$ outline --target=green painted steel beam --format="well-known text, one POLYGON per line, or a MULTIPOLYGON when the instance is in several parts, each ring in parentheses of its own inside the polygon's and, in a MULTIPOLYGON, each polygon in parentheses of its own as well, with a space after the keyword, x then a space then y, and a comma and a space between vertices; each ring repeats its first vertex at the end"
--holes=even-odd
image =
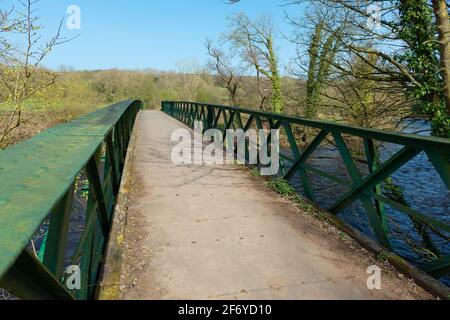
POLYGON ((324 130, 322 130, 315 138, 308 147, 300 156, 299 158, 286 175, 284 179, 289 180, 294 176, 297 171, 301 169, 301 168, 307 160, 320 145, 321 143, 326 137, 329 133, 328 131, 324 130))
POLYGON ((74 298, 72 294, 40 263, 38 259, 31 254, 28 250, 23 250, 12 267, 8 271, 0 280, 0 286, 17 297, 22 299, 35 300, 73 300, 74 298))
MULTIPOLYGON (((361 198, 360 196, 364 208, 367 214, 370 225, 372 229, 376 235, 381 244, 387 248, 391 249, 391 245, 388 238, 388 227, 383 221, 377 212, 376 208, 372 202, 368 197, 363 194, 361 198)), ((352 180, 353 186, 357 186, 361 184, 361 175, 353 160, 353 158, 349 149, 342 136, 339 132, 333 131, 332 133, 333 137, 348 173, 352 180)))
POLYGON ((67 193, 56 207, 52 213, 48 233, 43 246, 42 246, 40 251, 43 251, 43 263, 48 269, 57 279, 61 280, 64 274, 64 262, 69 230, 71 214, 72 214, 75 185, 73 184, 67 193))
POLYGON ((109 134, 106 140, 107 144, 107 148, 106 152, 108 156, 109 164, 111 168, 111 175, 113 190, 114 193, 117 194, 119 190, 119 183, 120 179, 118 178, 118 174, 116 158, 114 152, 114 147, 112 138, 112 134, 109 134))
POLYGON ((101 182, 98 171, 98 166, 94 158, 95 157, 91 157, 86 167, 86 173, 88 177, 91 188, 90 196, 93 196, 93 199, 98 203, 100 222, 104 236, 107 237, 109 233, 110 225, 106 204, 101 182))
POLYGON ((388 177, 393 173, 404 165, 418 154, 420 150, 404 148, 391 158, 374 172, 367 177, 354 187, 351 191, 346 194, 333 205, 329 210, 331 212, 336 214, 350 205, 355 201, 365 192, 374 187, 388 177))
POLYGON ((447 187, 449 190, 450 188, 450 160, 448 155, 446 156, 440 154, 436 152, 427 152, 427 154, 430 160, 440 175, 444 183, 447 187))
POLYGON ((430 274, 432 274, 436 276, 440 276, 448 274, 450 271, 450 255, 449 255, 433 261, 423 264, 420 268, 424 271, 430 274))
POLYGON ((29 240, 43 221, 62 199, 72 185, 76 177, 99 147, 116 124, 124 115, 127 111, 136 114, 141 105, 139 101, 128 100, 86 115, 66 124, 60 125, 45 131, 29 140, 0 152, 0 254, 0 277, 6 273, 16 260, 27 245, 29 240))
MULTIPOLYGON (((376 152, 375 147, 373 140, 369 139, 364 139, 364 144, 367 162, 368 164, 369 174, 372 174, 378 168, 378 164, 376 152)), ((386 216, 385 211, 384 205, 375 199, 375 206, 378 214, 385 228, 387 228, 388 221, 386 216)), ((378 195, 382 195, 382 189, 381 184, 377 184, 372 190, 378 195)))
POLYGON ((381 195, 375 194, 370 195, 381 202, 386 204, 399 211, 404 213, 409 216, 418 220, 429 226, 439 229, 446 232, 450 233, 450 225, 428 216, 422 213, 407 206, 401 204, 393 200, 381 195))
MULTIPOLYGON (((349 187, 350 191, 339 196, 339 200, 328 210, 337 214, 359 199, 362 201, 371 225, 380 243, 390 250, 389 229, 389 222, 386 216, 384 205, 388 205, 394 209, 404 213, 411 218, 438 233, 450 231, 450 225, 446 222, 437 220, 382 195, 383 191, 381 184, 389 177, 421 152, 426 152, 430 160, 445 184, 450 190, 450 140, 441 138, 429 137, 357 127, 335 122, 317 121, 256 110, 210 104, 183 102, 162 102, 166 109, 175 114, 187 108, 208 108, 207 123, 224 131, 237 123, 238 127, 246 131, 251 128, 262 129, 269 124, 271 128, 283 126, 292 152, 292 156, 281 155, 280 159, 283 175, 289 181, 298 171, 307 197, 314 200, 313 190, 307 174, 309 172, 322 176, 342 185, 349 187), (307 165, 306 162, 330 132, 332 134, 352 182, 350 182, 307 165), (364 178, 355 163, 354 158, 342 136, 349 135, 363 139, 369 174, 364 178), (320 130, 320 132, 305 150, 301 153, 292 130, 292 125, 298 125, 320 130), (380 165, 376 158, 376 146, 377 142, 392 143, 403 148, 380 165), (289 159, 293 164, 287 174, 284 169, 283 159, 289 159), (242 115, 248 119, 244 127, 242 115), (218 124, 223 117, 223 126, 218 124), (230 114, 230 121, 226 118, 230 114)), ((428 271, 433 274, 444 271, 450 271, 448 258, 442 258, 434 263, 433 269, 428 271)))
MULTIPOLYGON (((398 144, 412 148, 435 152, 445 155, 450 155, 450 139, 422 136, 411 134, 407 134, 360 127, 337 122, 312 120, 298 117, 284 115, 270 112, 266 112, 252 109, 219 105, 202 103, 196 103, 197 106, 205 106, 222 111, 235 111, 244 114, 253 115, 257 117, 275 120, 281 120, 292 124, 296 124, 318 129, 330 131, 334 130, 344 134, 348 134, 359 137, 398 144)), ((174 101, 170 103, 182 103, 174 101)), ((190 102, 181 102, 185 104, 190 102)))

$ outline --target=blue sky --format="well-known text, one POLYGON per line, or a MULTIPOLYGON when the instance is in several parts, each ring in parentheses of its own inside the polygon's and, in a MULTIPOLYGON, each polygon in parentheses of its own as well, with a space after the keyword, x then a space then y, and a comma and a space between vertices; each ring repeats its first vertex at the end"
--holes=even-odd
MULTIPOLYGON (((65 36, 70 37, 80 34, 78 38, 57 48, 43 63, 48 67, 57 68, 61 65, 73 66, 77 69, 105 69, 109 68, 175 70, 177 62, 194 59, 203 64, 207 59, 204 44, 206 37, 216 38, 227 29, 227 17, 237 12, 243 12, 252 17, 264 14, 273 14, 276 29, 282 34, 290 34, 290 28, 284 21, 284 8, 280 7, 284 0, 244 0, 240 3, 233 5, 224 4, 223 0, 71 0, 40 0, 38 5, 39 13, 45 26, 44 37, 50 36, 56 29, 60 18, 69 16, 66 12, 69 5, 78 5, 81 10, 81 30, 63 30, 65 36)), ((277 45, 282 63, 287 63, 295 54, 295 48, 280 35, 277 45)), ((3 9, 15 0, 2 0, 0 3, 3 9)), ((289 7, 290 14, 302 12, 299 7, 289 7)))

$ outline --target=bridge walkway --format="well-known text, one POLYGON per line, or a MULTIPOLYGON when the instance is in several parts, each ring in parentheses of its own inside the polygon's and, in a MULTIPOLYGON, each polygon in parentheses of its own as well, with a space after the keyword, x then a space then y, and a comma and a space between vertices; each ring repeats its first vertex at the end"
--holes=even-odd
MULTIPOLYGON (((124 234, 113 233, 113 247, 123 244, 123 259, 112 259, 121 265, 119 269, 107 265, 106 280, 110 279, 108 268, 120 273, 118 298, 129 299, 404 299, 429 298, 422 290, 399 278, 391 271, 383 271, 381 290, 368 290, 367 285, 367 267, 377 262, 351 240, 342 240, 326 225, 268 189, 259 177, 252 176, 250 170, 241 166, 220 165, 208 166, 177 166, 170 161, 172 147, 171 134, 176 128, 188 128, 160 111, 144 111, 139 114, 127 161, 126 181, 118 208, 122 208, 124 234)), ((104 283, 104 288, 114 284, 104 283)), ((103 298, 110 298, 107 293, 103 298)))

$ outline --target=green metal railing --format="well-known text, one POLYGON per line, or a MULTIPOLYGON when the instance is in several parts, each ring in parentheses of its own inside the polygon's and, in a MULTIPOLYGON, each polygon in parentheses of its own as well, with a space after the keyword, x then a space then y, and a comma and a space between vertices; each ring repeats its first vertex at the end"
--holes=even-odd
POLYGON ((128 100, 89 114, 68 123, 54 127, 23 143, 0 152, 0 287, 16 297, 26 299, 92 299, 95 294, 112 220, 112 215, 119 188, 128 145, 136 116, 142 105, 140 101, 128 100), (71 256, 67 256, 71 217, 81 192, 79 188, 83 181, 86 196, 84 224, 79 241, 71 256), (65 271, 67 265, 78 266, 81 272, 81 289, 69 290, 66 284, 68 276, 65 271), (41 248, 33 248, 30 244, 37 231, 44 230, 41 248))
MULTIPOLYGON (((235 107, 189 102, 167 101, 162 103, 162 110, 173 117, 193 128, 195 121, 202 121, 204 130, 218 127, 224 134, 226 129, 279 129, 283 132, 291 152, 289 156, 283 155, 279 158, 282 176, 289 181, 299 175, 306 197, 314 202, 316 196, 309 177, 310 174, 319 175, 346 187, 347 191, 339 195, 338 200, 327 210, 334 214, 338 214, 359 200, 362 202, 371 228, 380 244, 389 250, 392 249, 389 224, 385 209, 386 205, 404 214, 414 221, 420 235, 428 242, 432 241, 428 233, 432 233, 445 239, 450 239, 450 220, 448 215, 439 220, 427 214, 417 211, 385 194, 381 185, 402 167, 418 155, 425 152, 446 187, 450 191, 450 139, 428 137, 369 129, 332 122, 308 120, 301 118, 235 107), (351 181, 345 181, 340 177, 328 173, 311 166, 307 162, 326 139, 332 139, 342 159, 349 177, 351 181), (367 166, 367 175, 362 174, 356 163, 355 155, 348 144, 348 136, 362 140, 367 166), (377 158, 377 146, 379 142, 396 144, 401 149, 381 163, 377 158), (302 151, 299 147, 299 138, 294 135, 294 126, 301 127, 315 133, 315 137, 302 151)), ((435 258, 421 264, 421 269, 437 277, 450 274, 450 255, 435 253, 435 258)))

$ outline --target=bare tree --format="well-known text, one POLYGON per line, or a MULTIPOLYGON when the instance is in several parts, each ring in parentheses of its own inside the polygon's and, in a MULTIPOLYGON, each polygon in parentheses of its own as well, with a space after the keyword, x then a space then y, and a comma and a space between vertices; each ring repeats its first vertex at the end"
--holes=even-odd
POLYGON ((271 103, 273 112, 283 113, 283 99, 281 85, 281 78, 279 72, 278 61, 276 51, 274 45, 274 30, 271 18, 266 16, 262 16, 254 21, 250 20, 245 14, 238 14, 230 18, 231 24, 231 31, 225 36, 241 54, 243 60, 255 69, 258 86, 262 98, 261 107, 263 107, 267 96, 264 92, 262 84, 265 78, 270 81, 272 89, 271 96, 272 94, 271 103))
POLYGON ((39 22, 40 19, 35 8, 38 0, 26 0, 18 2, 20 6, 19 10, 10 11, 8 15, 2 14, 1 42, 2 46, 0 54, 0 80, 7 92, 7 101, 11 106, 12 110, 0 114, 0 148, 6 148, 9 144, 7 138, 22 124, 22 115, 25 102, 43 90, 55 84, 56 78, 56 74, 47 70, 40 68, 42 62, 52 50, 56 46, 68 41, 61 37, 62 19, 55 34, 50 40, 43 42, 39 32, 43 27, 39 22), (16 45, 16 38, 23 39, 16 45))
POLYGON ((179 82, 180 99, 187 101, 197 101, 198 99, 201 81, 201 75, 203 71, 200 67, 198 63, 195 59, 188 59, 177 62, 177 67, 179 82))
POLYGON ((238 91, 241 86, 242 82, 242 73, 237 68, 232 65, 231 58, 222 50, 214 46, 212 40, 208 39, 206 41, 206 46, 208 53, 212 59, 208 65, 209 69, 215 73, 218 77, 222 86, 228 91, 229 97, 229 101, 231 105, 237 105, 237 97, 238 91))

